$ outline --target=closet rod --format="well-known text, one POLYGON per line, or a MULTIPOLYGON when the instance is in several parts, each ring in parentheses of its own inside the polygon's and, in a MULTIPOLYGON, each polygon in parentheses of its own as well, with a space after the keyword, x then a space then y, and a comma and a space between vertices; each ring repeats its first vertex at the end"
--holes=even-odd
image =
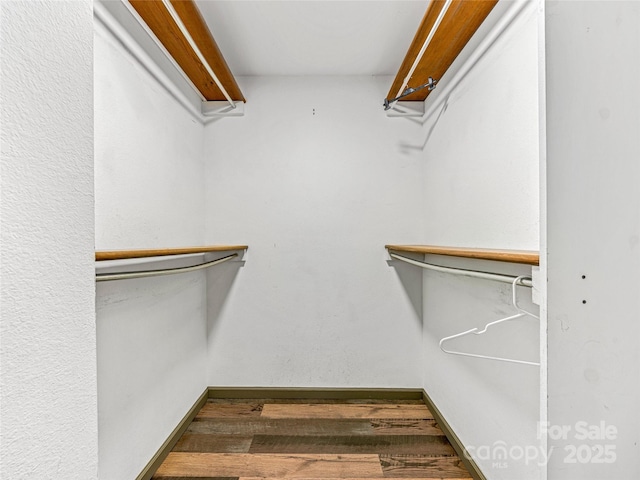
POLYGON ((236 108, 236 104, 218 78, 195 42, 189 31, 169 0, 162 0, 165 7, 175 22, 185 38, 217 86, 223 94, 227 101, 234 110, 236 108))
POLYGON ((112 273, 96 274, 96 281, 106 281, 126 279, 141 278, 166 275, 191 272, 211 267, 225 262, 239 255, 235 253, 209 262, 207 262, 192 266, 167 269, 151 270, 147 271, 129 272, 112 273))
MULTIPOLYGON (((479 278, 511 284, 519 277, 516 276, 498 274, 480 271, 471 270, 448 267, 441 266, 419 261, 400 255, 394 253, 390 253, 391 257, 416 266, 423 268, 440 272, 466 276, 468 277, 479 278)), ((531 278, 521 278, 517 285, 528 287, 534 287, 531 278)))

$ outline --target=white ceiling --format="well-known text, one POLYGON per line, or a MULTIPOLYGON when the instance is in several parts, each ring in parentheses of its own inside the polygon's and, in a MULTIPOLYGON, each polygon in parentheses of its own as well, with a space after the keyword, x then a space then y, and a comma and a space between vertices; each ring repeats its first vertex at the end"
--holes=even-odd
POLYGON ((234 75, 395 75, 427 8, 429 0, 195 0, 234 75))

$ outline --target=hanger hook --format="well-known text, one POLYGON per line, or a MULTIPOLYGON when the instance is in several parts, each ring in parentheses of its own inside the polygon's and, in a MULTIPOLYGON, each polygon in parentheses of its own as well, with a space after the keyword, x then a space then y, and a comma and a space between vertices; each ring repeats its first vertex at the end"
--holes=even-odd
POLYGON ((517 298, 517 285, 524 279, 529 279, 530 277, 523 275, 514 279, 512 283, 512 304, 518 313, 486 324, 483 329, 473 328, 469 330, 443 338, 439 341, 439 346, 442 351, 449 354, 478 358, 488 359, 512 363, 539 366, 540 362, 534 362, 523 360, 483 355, 446 349, 444 346, 445 343, 456 338, 472 334, 477 335, 482 335, 491 327, 498 324, 520 318, 526 315, 539 319, 539 317, 523 309, 518 305, 517 298))

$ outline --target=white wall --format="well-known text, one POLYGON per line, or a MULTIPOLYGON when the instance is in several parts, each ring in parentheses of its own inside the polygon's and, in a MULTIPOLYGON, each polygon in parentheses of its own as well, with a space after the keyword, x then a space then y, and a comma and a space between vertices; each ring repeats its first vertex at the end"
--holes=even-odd
POLYGON ((203 145, 203 126, 192 117, 166 91, 122 46, 104 27, 100 21, 96 20, 95 58, 96 188, 96 249, 123 249, 184 246, 201 243, 204 238, 204 190, 202 149, 203 145))
MULTIPOLYGON (((537 15, 532 2, 519 16, 450 94, 444 104, 434 112, 413 144, 422 149, 425 166, 424 184, 426 239, 434 244, 491 248, 537 250, 539 245, 538 128, 537 67, 538 63, 537 36, 537 15)), ((438 99, 438 88, 444 89, 450 77, 445 75, 426 103, 427 107, 438 99)))
MULTIPOLYGON (((425 224, 425 244, 489 248, 537 250, 539 245, 538 48, 538 19, 535 4, 531 3, 504 32, 428 120, 420 134, 412 142, 421 148, 424 165, 424 200, 421 214, 425 224)), ((493 456, 500 446, 531 449, 539 446, 536 429, 539 413, 540 368, 444 354, 438 347, 439 339, 513 314, 510 285, 424 271, 424 314, 423 367, 425 388, 489 479, 533 479, 542 477, 544 468, 533 462, 512 457, 497 463, 493 456)), ((449 348, 488 355, 535 361, 539 359, 539 322, 532 317, 497 326, 482 336, 473 336, 450 343, 449 348)), ((529 266, 427 256, 427 260, 438 264, 518 275, 532 273, 529 266)), ((452 77, 447 73, 426 104, 428 108, 436 100, 452 77)), ((520 288, 521 303, 532 310, 530 289, 520 288)))
POLYGON ((70 478, 97 479, 98 454, 93 251, 94 227, 93 200, 92 43, 91 2, 0 2, 1 120, 1 262, 2 266, 0 348, 1 375, 0 392, 0 475, 3 479, 70 478))
POLYGON ((385 242, 419 242, 422 234, 421 209, 422 158, 419 152, 401 147, 401 138, 419 136, 420 126, 397 123, 385 116, 381 104, 392 78, 352 77, 242 77, 238 80, 248 100, 245 117, 225 119, 206 126, 207 242, 249 244, 246 266, 240 270, 234 284, 226 284, 225 300, 210 297, 208 383, 214 385, 344 387, 415 387, 420 385, 419 355, 421 323, 419 274, 406 268, 412 299, 394 270, 386 264, 385 242))
POLYGON ((569 426, 566 438, 550 438, 549 444, 556 448, 549 471, 549 479, 575 480, 612 478, 627 480, 640 478, 640 324, 640 250, 640 139, 640 65, 640 4, 636 2, 558 2, 548 2, 546 18, 547 59, 547 88, 548 288, 549 420, 552 426, 569 426), (577 439, 576 422, 582 421, 599 432, 602 424, 618 429, 615 438, 577 439), (573 449, 579 449, 580 457, 572 456, 573 449), (605 79, 592 85, 590 79, 605 79))
MULTIPOLYGON (((95 22, 95 106, 96 248, 106 250, 201 245, 204 240, 204 191, 202 151, 203 127, 140 66, 104 28, 100 22, 95 22)), ((206 387, 206 277, 203 271, 166 277, 98 283, 97 290, 98 391, 100 456, 99 468, 101 480, 134 479, 206 387)), ((187 262, 179 259, 150 265, 144 261, 142 268, 187 262)))

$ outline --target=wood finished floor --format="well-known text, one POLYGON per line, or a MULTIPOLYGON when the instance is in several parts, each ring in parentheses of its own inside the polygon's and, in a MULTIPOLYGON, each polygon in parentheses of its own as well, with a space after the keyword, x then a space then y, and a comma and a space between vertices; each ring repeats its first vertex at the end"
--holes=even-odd
POLYGON ((363 400, 219 400, 209 399, 152 478, 159 480, 261 480, 294 479, 305 480, 338 479, 360 480, 382 478, 471 480, 471 477, 426 406, 418 400, 385 401, 363 400))

